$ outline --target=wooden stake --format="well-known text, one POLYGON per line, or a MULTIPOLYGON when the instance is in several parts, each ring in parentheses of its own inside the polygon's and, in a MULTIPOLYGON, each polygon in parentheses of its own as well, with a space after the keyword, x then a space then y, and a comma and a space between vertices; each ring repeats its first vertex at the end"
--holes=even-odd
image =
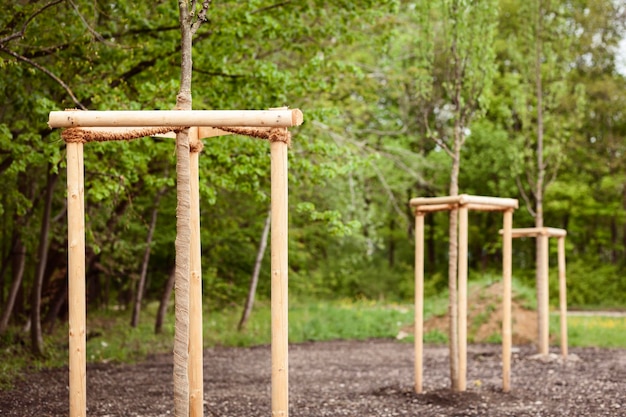
POLYGON ((503 310, 502 331, 502 356, 503 378, 503 392, 509 392, 511 388, 511 360, 512 338, 512 264, 512 222, 513 210, 508 210, 504 212, 503 225, 503 245, 502 249, 503 265, 503 293, 502 306, 503 310))
POLYGON ((278 417, 288 416, 288 211, 287 154, 288 146, 285 142, 275 141, 270 143, 271 155, 271 296, 272 340, 271 350, 272 358, 272 417, 278 417))
POLYGON ((558 264, 559 286, 560 314, 561 351, 563 358, 567 358, 568 354, 568 340, 567 317, 567 306, 566 283, 565 237, 558 237, 558 264))
POLYGON ((85 224, 84 201, 84 170, 83 143, 67 143, 66 147, 67 155, 68 243, 68 261, 69 265, 68 278, 69 334, 69 399, 70 417, 86 417, 86 317, 85 284, 85 224))
POLYGON ((548 294, 549 283, 548 280, 548 266, 549 262, 548 255, 550 249, 547 235, 541 234, 537 239, 541 248, 540 260, 539 265, 541 281, 539 284, 542 290, 540 296, 541 299, 536 301, 542 305, 539 311, 542 317, 539 317, 539 353, 542 355, 548 355, 550 348, 550 298, 548 294))
POLYGON ((298 109, 273 110, 151 110, 129 111, 56 111, 50 112, 48 125, 52 128, 69 127, 133 127, 156 126, 172 126, 185 127, 200 126, 223 127, 234 126, 257 127, 288 127, 300 125, 303 120, 302 112, 298 109))
MULTIPOLYGON (((190 240, 190 271, 189 294, 189 351, 188 364, 189 386, 189 409, 191 417, 203 417, 203 340, 202 317, 202 277, 201 256, 199 175, 199 152, 190 152, 190 159, 190 240)), ((192 149, 198 142, 198 128, 190 128, 189 133, 189 139, 192 149)))
POLYGON ((459 391, 466 391, 467 359, 467 290, 468 268, 468 208, 465 206, 461 206, 458 211, 459 219, 458 252, 458 344, 459 364, 458 387, 459 391))
POLYGON ((415 288, 414 311, 414 353, 415 357, 414 364, 415 393, 423 393, 423 334, 424 272, 424 213, 417 212, 415 218, 415 288))

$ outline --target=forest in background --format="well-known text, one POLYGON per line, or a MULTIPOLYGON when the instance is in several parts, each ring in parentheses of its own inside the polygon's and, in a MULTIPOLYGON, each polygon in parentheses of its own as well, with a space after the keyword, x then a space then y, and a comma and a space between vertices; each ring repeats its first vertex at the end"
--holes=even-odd
MULTIPOLYGON (((257 1, 212 1, 207 21, 194 37, 194 109, 263 109, 286 105, 303 110, 306 123, 294 130, 290 156, 289 288, 292 299, 330 299, 338 297, 407 300, 413 298, 413 217, 407 202, 411 197, 448 195, 452 165, 451 148, 455 134, 463 135, 458 182, 459 193, 518 198, 521 208, 514 213, 514 228, 536 225, 537 199, 542 201, 543 225, 567 229, 568 302, 575 307, 624 307, 626 303, 626 82, 619 69, 618 45, 624 34, 626 5, 616 1, 461 1, 257 1)), ((64 147, 59 131, 47 128, 48 112, 68 108, 103 110, 173 109, 179 82, 180 38, 176 2, 47 1, 3 2, 0 20, 0 87, 5 98, 0 108, 0 334, 9 326, 41 323, 45 332, 67 316, 67 236, 64 147)), ((142 300, 161 300, 174 264, 175 212, 175 157, 173 140, 146 138, 132 142, 90 143, 85 148, 86 261, 88 309, 132 309, 141 276, 146 279, 142 300)), ((244 304, 269 208, 269 149, 267 143, 235 135, 206 140, 200 159, 204 301, 213 309, 244 304)), ((498 213, 470 214, 470 278, 501 268, 498 213)), ((439 293, 447 288, 448 216, 438 214, 426 216, 426 295, 439 293)), ((535 240, 515 240, 512 275, 534 287, 535 240)), ((257 297, 269 298, 269 259, 262 264, 257 297)))

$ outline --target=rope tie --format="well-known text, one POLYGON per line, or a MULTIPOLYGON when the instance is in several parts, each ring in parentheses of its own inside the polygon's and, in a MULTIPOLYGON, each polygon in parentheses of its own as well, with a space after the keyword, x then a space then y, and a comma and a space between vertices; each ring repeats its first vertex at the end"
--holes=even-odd
POLYGON ((141 128, 118 132, 99 130, 90 130, 78 128, 68 128, 63 130, 61 134, 63 140, 67 143, 107 142, 108 141, 127 141, 153 135, 162 134, 173 131, 177 132, 185 128, 183 127, 152 127, 148 128, 141 128))
MULTIPOLYGON (((81 143, 96 142, 119 141, 128 141, 144 137, 167 133, 168 132, 178 132, 184 129, 184 127, 159 127, 141 128, 124 131, 116 132, 101 130, 89 130, 76 127, 64 129, 61 134, 62 139, 67 143, 81 143)), ((218 129, 232 133, 270 141, 271 142, 284 142, 291 148, 291 132, 286 128, 273 128, 269 130, 262 130, 254 128, 234 127, 219 127, 218 129)), ((202 152, 204 146, 201 139, 194 143, 190 143, 190 152, 202 152)))
POLYGON ((272 128, 269 132, 268 140, 271 142, 282 142, 286 143, 291 148, 291 135, 290 131, 286 128, 272 128))
POLYGON ((199 139, 198 140, 192 143, 192 142, 189 143, 190 151, 190 153, 198 153, 202 152, 204 146, 202 141, 203 140, 199 139))

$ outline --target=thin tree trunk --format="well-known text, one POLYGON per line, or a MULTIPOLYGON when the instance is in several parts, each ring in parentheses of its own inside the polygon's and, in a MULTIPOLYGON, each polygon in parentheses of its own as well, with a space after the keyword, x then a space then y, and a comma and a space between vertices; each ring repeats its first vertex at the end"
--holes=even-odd
MULTIPOLYGON (((185 129, 176 135, 177 209, 177 213, 175 249, 176 253, 175 306, 174 378, 174 401, 176 417, 187 417, 189 413, 188 351, 189 341, 189 284, 190 262, 190 215, 191 211, 190 200, 190 162, 189 129, 185 129)), ((180 91, 177 97, 177 110, 191 110, 191 61, 192 33, 187 23, 188 15, 185 1, 179 1, 181 12, 181 51, 182 55, 181 70, 181 84, 180 91)))
MULTIPOLYGON (((457 277, 458 263, 458 210, 451 210, 449 220, 449 263, 448 267, 449 311, 449 338, 450 368, 451 388, 455 391, 459 391, 459 380, 458 376, 459 364, 458 329, 457 277)), ((451 173, 449 195, 454 196, 458 195, 458 178, 460 167, 460 140, 457 140, 457 135, 460 134, 460 128, 455 125, 455 147, 451 173)))
MULTIPOLYGON (((448 268, 449 308, 449 341, 451 390, 460 391, 459 370, 458 303, 457 285, 458 275, 458 210, 451 210, 449 224, 449 263, 448 268)), ((452 97, 455 108, 452 163, 450 179, 449 196, 458 196, 458 179, 460 170, 461 150, 463 143, 463 110, 462 95, 463 83, 462 64, 458 44, 459 40, 458 25, 453 23, 451 51, 454 62, 454 96, 452 97)), ((453 16, 457 15, 459 6, 458 2, 452 2, 453 16)))
POLYGON ((253 271, 251 278, 249 289, 243 313, 238 325, 238 330, 242 330, 244 327, 251 313, 254 303, 255 295, 262 263, 266 249, 270 229, 271 219, 271 208, 268 212, 265 222, 264 227, 260 241, 253 271))
MULTIPOLYGON (((538 0, 535 43, 535 73, 537 109, 537 178, 535 186, 536 207, 535 208, 535 227, 539 228, 544 226, 543 217, 543 195, 545 171, 543 156, 543 139, 544 132, 542 98, 543 98, 541 64, 542 58, 542 47, 541 43, 542 29, 542 1, 538 0)), ((542 324, 544 316, 549 313, 544 310, 544 306, 541 301, 545 296, 542 283, 542 272, 544 268, 541 259, 543 250, 542 239, 536 239, 536 281, 538 324, 538 340, 539 346, 543 346, 542 337, 542 324)))
POLYGON ((151 251, 151 247, 157 220, 160 200, 166 190, 166 186, 157 192, 154 202, 154 206, 152 211, 151 220, 146 241, 146 246, 143 258, 140 277, 138 283, 136 291, 133 310, 131 320, 131 327, 135 328, 138 324, 146 280, 151 251))
POLYGON ((34 355, 41 356, 44 354, 44 348, 41 324, 41 295, 45 271, 47 264, 49 248, 49 237, 50 223, 53 193, 58 177, 58 173, 52 173, 49 166, 48 173, 48 179, 46 188, 45 203, 40 233, 40 237, 38 259, 38 266, 32 290, 31 303, 31 350, 34 355))
MULTIPOLYGON (((622 259, 624 259, 625 252, 626 248, 626 224, 623 224, 622 229, 622 244, 621 251, 622 259)), ((626 184, 623 185, 622 194, 622 209, 626 209, 626 184)))
MULTIPOLYGON (((176 134, 177 210, 177 220, 176 224, 177 232, 175 245, 176 249, 176 276, 175 280, 176 293, 174 359, 174 409, 176 417, 188 417, 190 412, 188 359, 189 355, 189 297, 191 234, 191 206, 189 129, 184 129, 176 134)), ((176 102, 176 110, 192 110, 192 43, 193 35, 205 20, 210 0, 204 0, 199 11, 195 9, 196 1, 190 3, 186 0, 179 0, 179 17, 181 33, 181 64, 180 87, 176 102)))
POLYGON ((16 243, 12 262, 13 278, 11 287, 7 299, 6 305, 1 318, 0 319, 0 335, 6 332, 14 307, 17 296, 23 280, 25 264, 25 248, 19 236, 18 237, 16 243))
POLYGON ((67 299, 68 292, 67 279, 64 279, 62 286, 58 290, 55 295, 53 303, 48 312, 44 321, 47 325, 46 333, 50 335, 53 331, 62 306, 63 306, 67 299))
POLYGON ((0 285, 2 285, 2 294, 0 297, 0 305, 4 305, 4 279, 6 271, 9 269, 9 265, 11 262, 13 255, 17 248, 18 240, 18 235, 14 234, 11 239, 10 248, 6 256, 2 261, 2 265, 0 269, 0 285))
POLYGON ((169 302, 174 286, 176 274, 176 267, 174 266, 171 271, 168 277, 160 302, 156 317, 155 324, 155 334, 161 334, 163 325, 168 308, 169 302))
POLYGON ((388 266, 391 270, 395 265, 395 247, 396 249, 394 232, 395 230, 395 218, 391 217, 389 222, 388 253, 388 266))

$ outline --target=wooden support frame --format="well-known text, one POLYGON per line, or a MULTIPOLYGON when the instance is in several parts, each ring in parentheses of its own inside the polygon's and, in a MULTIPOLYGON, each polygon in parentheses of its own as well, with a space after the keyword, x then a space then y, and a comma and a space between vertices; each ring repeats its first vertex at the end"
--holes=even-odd
POLYGON ((565 359, 568 355, 567 312, 566 274, 565 239, 568 232, 564 229, 548 227, 533 228, 520 228, 512 229, 512 238, 522 238, 526 237, 535 238, 541 241, 540 245, 542 249, 540 255, 542 268, 539 275, 543 296, 536 302, 543 307, 545 315, 539 319, 539 332, 538 348, 541 355, 548 355, 549 351, 549 238, 557 238, 558 260, 559 300, 560 322, 560 331, 561 353, 565 359))
POLYGON ((87 111, 75 110, 50 112, 48 125, 52 128, 91 127, 146 127, 153 126, 192 127, 196 126, 221 127, 237 126, 254 127, 288 127, 300 125, 303 120, 302 112, 298 109, 273 109, 271 110, 150 110, 128 111, 87 111))
MULTIPOLYGON (((259 132, 267 134, 270 129, 283 128, 300 125, 303 120, 302 112, 297 109, 290 110, 282 108, 263 111, 110 111, 103 112, 81 111, 50 112, 49 127, 76 127, 96 133, 113 131, 119 133, 131 132, 133 127, 160 126, 189 126, 190 144, 197 143, 200 139, 231 133, 215 127, 255 128, 259 132)), ((69 387, 70 417, 86 417, 86 331, 85 250, 84 159, 82 142, 67 142, 68 249, 69 343, 69 387)), ((272 311, 272 416, 288 416, 288 364, 287 359, 288 337, 288 301, 287 297, 288 263, 287 242, 288 226, 287 141, 270 139, 271 165, 272 235, 271 239, 272 311)), ((202 297, 200 225, 198 151, 192 151, 190 157, 191 220, 190 285, 190 321, 189 350, 190 416, 198 417, 203 415, 202 332, 202 297)))
POLYGON ((519 207, 516 199, 467 195, 462 194, 457 196, 452 196, 425 198, 414 198, 410 200, 410 206, 414 209, 415 219, 415 347, 414 375, 415 383, 414 389, 418 393, 423 392, 423 291, 424 269, 424 214, 440 211, 458 210, 459 228, 458 240, 459 246, 458 267, 458 313, 459 373, 458 378, 460 391, 465 391, 467 384, 466 380, 467 366, 467 314, 468 210, 504 212, 503 261, 503 339, 502 343, 503 367, 503 391, 508 392, 510 388, 511 329, 511 237, 513 211, 519 207))

